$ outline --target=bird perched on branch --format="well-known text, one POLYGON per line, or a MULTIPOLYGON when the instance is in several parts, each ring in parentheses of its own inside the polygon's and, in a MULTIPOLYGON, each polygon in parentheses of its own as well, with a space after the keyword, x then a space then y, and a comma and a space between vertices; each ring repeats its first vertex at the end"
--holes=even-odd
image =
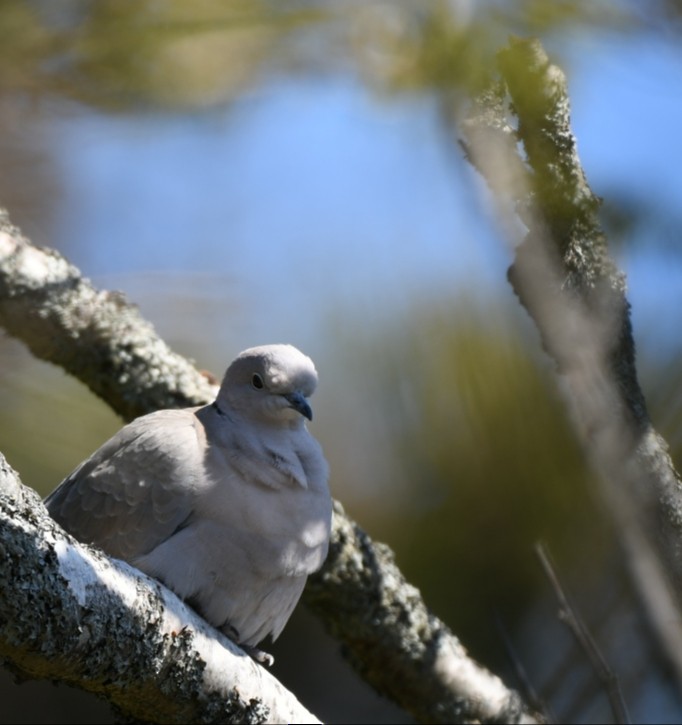
POLYGON ((246 349, 229 365, 214 403, 202 407, 162 410, 138 418, 125 426, 70 474, 45 501, 51 516, 78 540, 100 546, 107 554, 124 560, 165 584, 198 612, 260 662, 272 664, 273 658, 256 647, 269 634, 273 640, 280 634, 301 595, 308 575, 320 568, 327 554, 331 523, 331 500, 327 484, 329 470, 320 446, 306 428, 305 419, 313 419, 308 399, 317 385, 317 373, 311 360, 291 345, 270 345, 246 349))

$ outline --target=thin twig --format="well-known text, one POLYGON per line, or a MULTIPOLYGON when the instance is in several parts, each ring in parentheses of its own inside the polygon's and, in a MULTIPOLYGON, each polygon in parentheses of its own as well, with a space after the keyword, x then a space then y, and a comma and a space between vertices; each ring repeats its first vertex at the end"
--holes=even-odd
POLYGON ((536 553, 547 577, 555 592, 559 605, 559 619, 566 624, 587 657, 597 677, 604 687, 610 703, 616 723, 625 724, 630 722, 628 711, 621 690, 618 676, 609 666, 594 639, 584 623, 570 603, 559 580, 544 543, 538 542, 535 546, 536 553))
POLYGON ((520 687, 521 694, 525 701, 536 711, 542 714, 547 725, 558 722, 554 714, 548 704, 539 694, 533 685, 526 669, 521 659, 505 625, 498 612, 495 615, 495 623, 506 654, 513 668, 520 687))

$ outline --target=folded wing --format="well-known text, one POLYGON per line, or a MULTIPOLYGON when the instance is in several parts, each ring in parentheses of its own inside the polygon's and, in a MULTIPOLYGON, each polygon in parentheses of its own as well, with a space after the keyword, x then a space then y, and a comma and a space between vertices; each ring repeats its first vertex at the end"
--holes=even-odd
POLYGON ((51 516, 79 540, 97 545, 112 556, 129 561, 152 550, 183 526, 192 513, 194 499, 204 470, 203 457, 205 442, 203 428, 194 414, 194 409, 159 411, 139 418, 124 427, 69 475, 45 501, 51 516))

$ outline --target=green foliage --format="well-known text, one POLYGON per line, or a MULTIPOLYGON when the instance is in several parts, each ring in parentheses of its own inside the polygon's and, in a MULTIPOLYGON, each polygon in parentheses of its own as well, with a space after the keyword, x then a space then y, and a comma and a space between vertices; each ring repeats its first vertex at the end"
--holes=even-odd
POLYGON ((227 101, 256 82, 266 64, 279 50, 279 42, 294 29, 307 23, 313 16, 284 1, 276 6, 262 0, 202 0, 190 3, 174 0, 158 3, 151 0, 86 0, 60 12, 22 0, 8 0, 0 5, 0 82, 6 88, 50 94, 54 93, 109 111, 139 108, 166 109, 203 106, 227 101))
POLYGON ((380 381, 380 388, 366 392, 376 416, 386 424, 387 455, 402 473, 403 486, 375 480, 376 487, 394 500, 390 504, 364 503, 362 511, 348 510, 395 547, 399 563, 409 579, 419 586, 430 605, 485 662, 493 662, 502 650, 492 622, 497 611, 510 625, 521 620, 541 592, 548 591, 532 551, 536 541, 545 539, 566 568, 584 566, 585 556, 597 570, 608 546, 604 533, 608 526, 589 492, 593 483, 556 389, 554 374, 545 361, 529 351, 538 347, 516 317, 491 304, 482 308, 463 298, 414 310, 394 333, 378 332, 372 343, 358 354, 357 365, 372 370, 372 381, 380 381))
POLYGON ((36 359, 17 341, 3 337, 0 343, 0 449, 14 468, 20 472, 23 482, 45 496, 86 456, 98 447, 122 425, 122 421, 79 382, 68 376, 60 369, 36 359))
POLYGON ((62 4, 61 8, 29 0, 2 0, 0 14, 0 88, 39 94, 57 94, 110 112, 137 108, 158 109, 198 108, 231 101, 235 95, 259 82, 268 71, 315 71, 335 64, 341 68, 356 67, 376 89, 445 92, 450 102, 481 89, 493 67, 495 50, 505 43, 509 32, 527 34, 600 26, 622 29, 632 26, 632 18, 606 4, 575 0, 548 3, 534 0, 453 4, 446 1, 329 3, 288 0, 200 0, 190 3, 183 0, 86 0, 62 4))

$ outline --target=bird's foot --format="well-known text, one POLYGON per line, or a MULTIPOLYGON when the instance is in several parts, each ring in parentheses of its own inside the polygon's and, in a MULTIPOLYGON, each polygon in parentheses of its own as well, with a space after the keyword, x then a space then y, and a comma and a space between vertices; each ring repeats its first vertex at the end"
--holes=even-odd
POLYGON ((262 650, 255 646, 239 642, 239 632, 234 626, 226 622, 221 629, 233 642, 258 663, 270 667, 274 664, 274 657, 270 654, 262 650))
POLYGON ((271 667, 274 663, 274 657, 270 654, 254 646, 244 644, 240 643, 239 646, 241 648, 258 663, 271 667))

